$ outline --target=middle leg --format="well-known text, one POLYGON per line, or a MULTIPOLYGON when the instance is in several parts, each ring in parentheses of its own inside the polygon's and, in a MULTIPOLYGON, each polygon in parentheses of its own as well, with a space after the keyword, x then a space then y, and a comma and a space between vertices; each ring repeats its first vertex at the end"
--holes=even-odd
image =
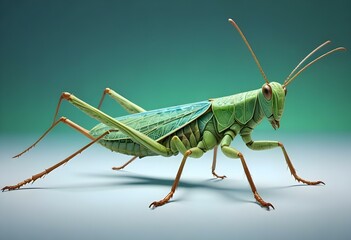
POLYGON ((216 163, 218 148, 218 146, 215 146, 213 150, 214 150, 213 156, 212 167, 212 173, 214 177, 222 179, 226 178, 226 176, 224 175, 220 176, 222 175, 217 175, 216 171, 215 173, 216 163))
POLYGON ((174 181, 170 192, 161 200, 152 202, 149 206, 150 208, 153 207, 153 208, 164 205, 166 203, 172 198, 175 191, 179 183, 180 178, 185 164, 188 157, 190 156, 196 158, 198 158, 202 156, 204 152, 203 151, 203 150, 198 147, 194 147, 189 149, 190 150, 186 150, 186 148, 182 141, 176 136, 174 136, 171 141, 171 143, 177 150, 183 154, 183 157, 181 163, 174 181))
POLYGON ((274 206, 270 202, 265 202, 259 194, 251 176, 251 175, 245 160, 241 152, 229 146, 235 136, 235 133, 228 131, 223 138, 221 142, 221 147, 222 151, 227 157, 234 158, 240 158, 244 171, 250 186, 255 199, 261 206, 266 208, 269 210, 271 206, 274 210, 274 206))

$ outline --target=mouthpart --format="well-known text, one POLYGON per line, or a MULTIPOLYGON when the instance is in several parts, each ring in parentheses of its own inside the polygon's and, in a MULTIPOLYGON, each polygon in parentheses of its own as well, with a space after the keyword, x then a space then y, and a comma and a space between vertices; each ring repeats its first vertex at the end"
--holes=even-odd
POLYGON ((280 127, 280 122, 274 119, 270 120, 270 122, 272 126, 275 130, 280 127))

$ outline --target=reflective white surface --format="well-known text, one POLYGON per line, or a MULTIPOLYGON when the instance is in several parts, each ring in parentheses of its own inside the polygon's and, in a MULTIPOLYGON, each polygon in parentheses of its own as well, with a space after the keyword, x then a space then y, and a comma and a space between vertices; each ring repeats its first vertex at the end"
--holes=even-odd
MULTIPOLYGON (((224 180, 213 179, 211 173, 212 152, 207 153, 200 159, 189 159, 186 163, 179 187, 170 203, 153 210, 147 207, 151 202, 163 198, 169 191, 180 163, 181 156, 169 158, 155 157, 139 159, 122 171, 112 171, 110 167, 120 165, 130 157, 110 152, 97 144, 75 158, 66 165, 54 171, 43 179, 37 180, 34 184, 24 186, 22 190, 0 193, 0 229, 1 239, 193 239, 316 239, 350 239, 351 208, 350 177, 351 168, 350 157, 351 136, 347 135, 314 135, 286 134, 282 136, 274 133, 264 139, 279 139, 284 143, 292 161, 301 177, 311 180, 325 180, 326 186, 306 186, 295 182, 288 171, 281 151, 277 149, 262 152, 249 150, 238 139, 232 144, 243 152, 257 188, 263 199, 272 203, 276 209, 268 211, 256 204, 239 161, 227 158, 219 151, 217 174, 225 174, 228 178, 224 180)), ((10 158, 32 143, 38 136, 0 136, 0 186, 14 184, 39 172, 61 160, 88 142, 84 137, 70 134, 67 138, 53 134, 29 152, 18 159, 10 158)))

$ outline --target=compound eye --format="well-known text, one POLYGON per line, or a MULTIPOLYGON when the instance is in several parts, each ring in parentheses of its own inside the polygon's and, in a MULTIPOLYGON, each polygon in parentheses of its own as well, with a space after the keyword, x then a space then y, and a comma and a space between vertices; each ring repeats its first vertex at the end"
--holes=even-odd
POLYGON ((287 94, 287 89, 284 85, 283 89, 285 93, 285 97, 287 94))
POLYGON ((272 97, 272 90, 270 85, 266 84, 262 87, 262 92, 266 100, 270 100, 272 97))

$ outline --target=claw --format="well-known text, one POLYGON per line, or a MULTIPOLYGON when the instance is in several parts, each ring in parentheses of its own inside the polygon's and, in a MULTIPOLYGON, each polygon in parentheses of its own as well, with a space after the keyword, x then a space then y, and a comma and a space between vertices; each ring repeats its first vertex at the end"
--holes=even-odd
POLYGON ((152 202, 149 206, 149 208, 155 208, 156 206, 156 201, 152 202))
POLYGON ((256 191, 254 194, 254 196, 256 200, 261 206, 262 207, 264 207, 268 209, 266 210, 270 210, 270 206, 273 209, 275 209, 273 205, 270 203, 265 202, 256 191))
POLYGON ((327 185, 322 181, 315 181, 317 182, 312 182, 311 186, 312 185, 316 185, 320 184, 327 185))
POLYGON ((220 176, 216 176, 216 177, 221 179, 228 178, 224 175, 220 176))
POLYGON ((161 206, 165 204, 167 202, 161 201, 156 201, 152 202, 149 206, 149 208, 153 208, 153 209, 159 206, 161 206))
POLYGON ((263 207, 266 207, 268 211, 269 209, 270 211, 270 207, 275 210, 274 206, 270 203, 266 203, 263 207))
POLYGON ((227 178, 225 175, 220 175, 222 176, 215 174, 217 173, 213 172, 212 173, 214 177, 222 179, 227 178))
POLYGON ((6 186, 1 189, 2 191, 3 192, 7 190, 8 191, 15 190, 19 188, 20 187, 14 186, 6 186))
POLYGON ((155 207, 161 206, 167 203, 172 197, 174 192, 172 190, 165 198, 159 201, 155 201, 150 204, 149 207, 149 208, 153 207, 151 208, 157 208, 155 207))
POLYGON ((123 167, 112 167, 112 170, 119 170, 123 169, 123 167))
POLYGON ((300 177, 295 173, 291 174, 293 175, 296 181, 309 185, 316 185, 321 184, 325 185, 326 184, 322 181, 309 181, 304 179, 300 177))

